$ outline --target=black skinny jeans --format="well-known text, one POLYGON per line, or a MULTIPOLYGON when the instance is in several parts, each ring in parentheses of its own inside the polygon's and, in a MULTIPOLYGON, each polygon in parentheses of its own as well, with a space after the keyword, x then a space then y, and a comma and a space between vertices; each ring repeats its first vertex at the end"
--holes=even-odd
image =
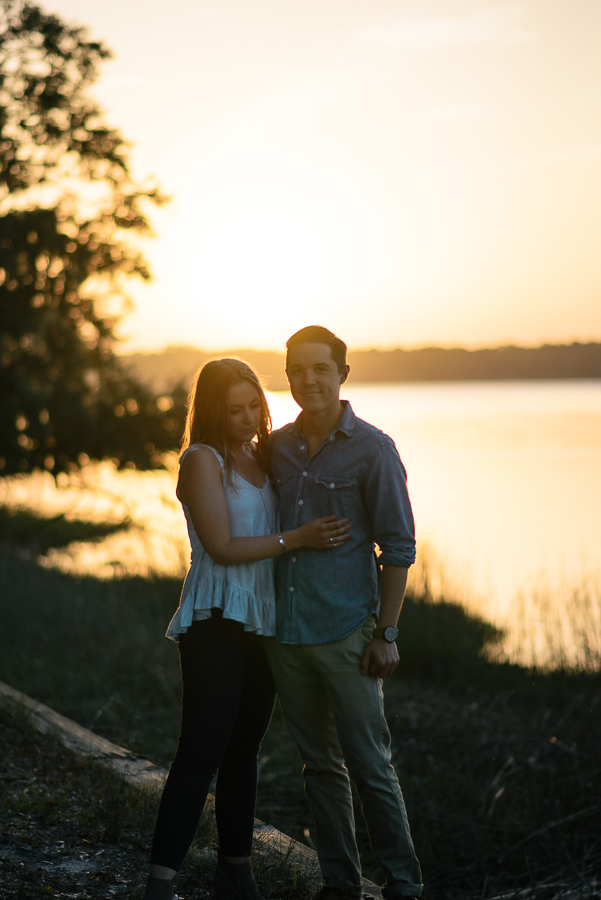
POLYGON ((151 863, 179 870, 193 839, 213 777, 218 772, 215 796, 215 812, 221 853, 228 856, 249 856, 251 849, 257 786, 257 759, 261 741, 269 723, 275 698, 275 689, 260 636, 244 630, 243 624, 222 618, 221 611, 214 609, 211 619, 193 623, 188 632, 180 636, 179 644, 183 691, 181 732, 178 746, 161 799, 151 853, 151 863))

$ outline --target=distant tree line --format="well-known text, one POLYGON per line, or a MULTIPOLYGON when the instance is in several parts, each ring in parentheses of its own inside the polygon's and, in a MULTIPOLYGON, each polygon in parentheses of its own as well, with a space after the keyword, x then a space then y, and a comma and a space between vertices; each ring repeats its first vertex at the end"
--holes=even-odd
MULTIPOLYGON (((351 378, 353 382, 417 381, 595 378, 601 377, 601 343, 575 343, 570 345, 547 345, 536 348, 508 347, 474 350, 437 348, 351 351, 348 358, 351 365, 351 378)), ((123 357, 123 362, 134 375, 157 391, 167 390, 174 385, 188 382, 197 368, 213 356, 239 356, 254 366, 271 390, 284 390, 287 386, 283 353, 247 349, 226 350, 213 353, 188 347, 172 347, 158 353, 138 353, 123 357)))
POLYGON ((425 348, 412 350, 370 351, 353 352, 351 358, 353 379, 359 381, 409 381, 480 380, 601 378, 601 343, 574 343, 570 345, 545 345, 534 348, 508 346, 491 349, 466 350, 462 349, 425 348))

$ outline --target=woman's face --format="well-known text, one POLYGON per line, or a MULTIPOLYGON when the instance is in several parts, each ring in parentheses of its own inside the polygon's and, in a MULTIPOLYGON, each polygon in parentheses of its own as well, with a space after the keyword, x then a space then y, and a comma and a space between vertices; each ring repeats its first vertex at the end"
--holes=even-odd
POLYGON ((261 419, 261 401, 258 390, 249 382, 243 381, 229 387, 226 396, 226 421, 225 426, 226 439, 229 445, 239 445, 251 441, 256 435, 261 419))

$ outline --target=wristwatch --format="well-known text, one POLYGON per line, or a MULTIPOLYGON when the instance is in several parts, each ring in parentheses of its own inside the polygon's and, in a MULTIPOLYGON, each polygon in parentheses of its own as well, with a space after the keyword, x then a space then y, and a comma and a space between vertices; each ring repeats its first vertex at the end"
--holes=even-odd
POLYGON ((383 639, 389 643, 393 642, 397 639, 398 635, 398 629, 393 626, 387 626, 385 627, 377 627, 374 631, 374 637, 383 639))

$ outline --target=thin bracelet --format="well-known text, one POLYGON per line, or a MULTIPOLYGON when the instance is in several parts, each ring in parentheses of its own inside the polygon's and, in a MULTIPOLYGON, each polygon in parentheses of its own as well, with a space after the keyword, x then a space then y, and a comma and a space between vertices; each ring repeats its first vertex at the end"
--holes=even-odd
POLYGON ((287 547, 285 543, 284 539, 281 533, 279 533, 278 536, 278 540, 284 552, 287 552, 287 547))

